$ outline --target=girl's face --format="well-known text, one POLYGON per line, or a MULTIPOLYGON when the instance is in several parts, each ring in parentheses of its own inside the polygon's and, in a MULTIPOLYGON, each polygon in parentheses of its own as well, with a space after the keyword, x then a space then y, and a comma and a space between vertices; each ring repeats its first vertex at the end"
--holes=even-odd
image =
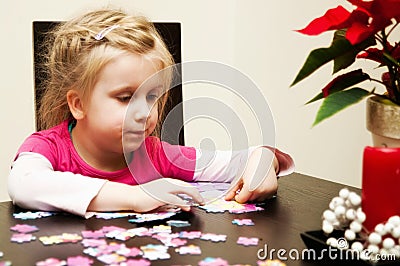
POLYGON ((100 72, 85 110, 86 115, 85 120, 87 133, 91 136, 97 145, 102 145, 101 148, 110 151, 120 153, 122 152, 122 145, 124 145, 125 152, 130 152, 138 149, 144 140, 144 138, 152 133, 156 126, 158 118, 157 98, 162 94, 162 87, 157 85, 157 83, 149 84, 146 81, 145 86, 140 86, 143 82, 159 70, 159 62, 140 55, 132 54, 124 54, 119 56, 105 66, 100 72))

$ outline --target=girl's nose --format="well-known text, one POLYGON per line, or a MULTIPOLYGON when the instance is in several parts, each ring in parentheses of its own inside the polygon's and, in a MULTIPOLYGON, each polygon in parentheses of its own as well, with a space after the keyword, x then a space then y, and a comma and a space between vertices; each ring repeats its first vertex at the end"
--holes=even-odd
POLYGON ((130 105, 131 113, 134 119, 139 122, 145 122, 150 114, 150 113, 152 106, 149 104, 148 104, 146 100, 136 99, 130 103, 130 105))

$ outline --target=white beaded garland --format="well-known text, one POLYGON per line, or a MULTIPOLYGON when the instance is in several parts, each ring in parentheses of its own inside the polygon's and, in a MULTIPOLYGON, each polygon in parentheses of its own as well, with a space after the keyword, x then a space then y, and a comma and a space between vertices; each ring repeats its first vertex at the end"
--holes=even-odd
MULTIPOLYGON (((344 188, 339 191, 339 196, 334 197, 329 204, 329 208, 323 212, 322 219, 322 229, 324 233, 328 235, 336 229, 344 231, 344 237, 347 241, 351 241, 351 249, 360 253, 360 258, 367 260, 374 259, 369 255, 394 255, 400 259, 400 215, 396 215, 389 218, 385 223, 381 223, 375 226, 374 231, 367 235, 362 225, 366 219, 366 215, 361 208, 361 197, 356 193, 351 191, 347 188, 344 188)), ((335 248, 338 246, 338 241, 335 237, 330 237, 326 240, 326 244, 335 248)))
POLYGON ((334 229, 333 225, 328 222, 329 223, 324 223, 322 229, 324 233, 328 234, 332 233, 334 229))
POLYGON ((381 243, 382 239, 381 235, 375 232, 373 232, 369 235, 368 240, 371 244, 373 244, 377 245, 381 243))
POLYGON ((327 239, 326 244, 334 248, 338 247, 337 246, 337 239, 333 237, 331 237, 327 239))
POLYGON ((389 224, 390 223, 394 225, 392 226, 400 226, 400 216, 396 215, 391 217, 388 219, 389 224))
POLYGON ((386 234, 385 225, 381 223, 379 225, 378 223, 375 227, 375 232, 382 236, 386 234))
POLYGON ((359 206, 361 203, 361 197, 359 195, 354 192, 350 192, 349 196, 348 197, 350 201, 353 206, 359 206))
POLYGON ((363 251, 364 247, 362 243, 357 241, 356 241, 352 243, 351 248, 353 250, 359 251, 359 252, 363 251))
POLYGON ((345 188, 341 189, 339 192, 339 196, 344 199, 348 199, 346 198, 348 197, 350 192, 349 189, 345 188))
POLYGON ((366 218, 366 217, 365 213, 360 210, 361 211, 357 211, 356 213, 356 217, 357 221, 359 221, 361 223, 365 222, 366 218))
POLYGON ((394 227, 391 233, 394 238, 400 238, 400 226, 395 226, 397 227, 394 227))
POLYGON ((326 210, 325 212, 324 210, 323 217, 326 221, 333 222, 336 220, 336 216, 334 212, 330 210, 326 210))
POLYGON ((345 215, 348 220, 352 220, 356 219, 357 215, 356 211, 353 209, 349 209, 347 210, 345 215))
POLYGON ((374 254, 375 254, 379 253, 379 249, 380 250, 378 246, 379 245, 372 244, 368 245, 368 249, 367 247, 368 251, 369 251, 374 254))
POLYGON ((357 221, 354 221, 350 223, 350 228, 353 232, 357 233, 361 232, 362 228, 362 224, 357 221))
POLYGON ((334 212, 337 218, 338 217, 339 217, 345 214, 346 213, 346 209, 345 207, 340 205, 341 206, 337 206, 334 211, 334 212))
POLYGON ((394 247, 395 245, 395 243, 393 239, 391 238, 388 238, 384 239, 382 244, 385 249, 390 249, 394 247))
POLYGON ((346 239, 351 241, 355 239, 356 237, 356 236, 355 232, 349 229, 346 230, 344 235, 346 239))

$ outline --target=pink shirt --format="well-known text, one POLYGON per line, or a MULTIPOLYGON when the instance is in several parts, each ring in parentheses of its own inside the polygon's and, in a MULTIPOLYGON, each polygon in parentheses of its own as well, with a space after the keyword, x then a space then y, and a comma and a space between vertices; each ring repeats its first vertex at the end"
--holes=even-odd
POLYGON ((108 172, 96 169, 85 162, 79 155, 73 145, 68 128, 68 120, 50 129, 34 133, 26 139, 19 149, 17 155, 23 152, 31 152, 38 153, 46 157, 52 165, 54 171, 68 172, 132 185, 141 184, 163 177, 171 177, 180 179, 186 181, 193 181, 193 178, 196 165, 196 150, 190 147, 174 145, 171 145, 155 137, 147 137, 139 149, 134 152, 130 166, 120 170, 112 172, 108 172))

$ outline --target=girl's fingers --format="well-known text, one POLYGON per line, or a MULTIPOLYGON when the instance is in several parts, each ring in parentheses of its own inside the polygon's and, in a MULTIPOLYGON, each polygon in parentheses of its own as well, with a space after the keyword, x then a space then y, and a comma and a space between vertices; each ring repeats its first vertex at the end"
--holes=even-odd
POLYGON ((239 180, 235 185, 228 190, 227 194, 226 194, 224 199, 229 201, 230 200, 234 199, 235 195, 236 197, 237 191, 241 189, 243 185, 243 181, 241 180, 239 180))
POLYGON ((235 196, 235 200, 239 203, 244 203, 250 200, 251 197, 253 196, 254 192, 249 191, 248 187, 245 183, 239 193, 235 196))

